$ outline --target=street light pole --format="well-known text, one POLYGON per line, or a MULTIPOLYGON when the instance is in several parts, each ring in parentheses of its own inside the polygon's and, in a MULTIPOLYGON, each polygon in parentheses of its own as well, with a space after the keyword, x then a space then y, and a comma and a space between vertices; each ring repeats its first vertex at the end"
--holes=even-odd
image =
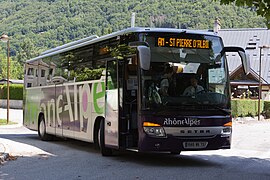
POLYGON ((259 65, 259 86, 258 101, 258 121, 260 121, 260 111, 261 107, 260 106, 261 92, 261 59, 262 47, 258 47, 260 48, 260 52, 259 65))
POLYGON ((7 125, 9 122, 9 88, 10 72, 10 46, 9 37, 5 34, 3 34, 0 39, 2 40, 0 41, 7 42, 7 125))
POLYGON ((261 65, 262 57, 261 59, 262 53, 262 49, 269 49, 270 47, 269 45, 262 45, 264 46, 259 46, 260 50, 260 54, 258 55, 260 55, 259 62, 259 86, 258 101, 258 121, 260 121, 260 117, 261 105, 261 95, 262 91, 261 76, 261 65))

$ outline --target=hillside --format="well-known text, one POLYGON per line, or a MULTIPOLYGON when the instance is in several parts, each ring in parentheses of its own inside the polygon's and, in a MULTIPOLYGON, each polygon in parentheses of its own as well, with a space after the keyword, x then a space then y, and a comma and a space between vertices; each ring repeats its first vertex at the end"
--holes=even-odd
MULTIPOLYGON (((263 21, 263 18, 258 16, 249 9, 241 8, 232 5, 226 6, 212 0, 165 0, 161 1, 157 0, 141 0, 137 1, 121 0, 113 0, 109 1, 103 0, 33 0, 0 0, 0 33, 7 33, 11 38, 11 55, 21 62, 32 57, 45 50, 75 40, 95 34, 102 35, 125 28, 130 27, 130 19, 132 12, 136 12, 136 26, 166 27, 196 29, 212 29, 214 18, 219 17, 223 28, 237 28, 260 27, 266 27, 263 21)), ((4 53, 5 47, 1 42, 0 52, 4 53)))

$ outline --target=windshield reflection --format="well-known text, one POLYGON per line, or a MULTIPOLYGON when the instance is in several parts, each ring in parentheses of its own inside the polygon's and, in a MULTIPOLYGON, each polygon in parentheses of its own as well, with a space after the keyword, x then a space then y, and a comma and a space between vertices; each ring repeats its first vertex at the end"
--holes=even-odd
MULTIPOLYGON (((227 66, 224 57, 215 61, 216 54, 222 50, 221 45, 217 46, 219 39, 211 37, 211 44, 216 47, 207 50, 203 49, 188 49, 188 50, 181 48, 157 47, 151 48, 151 58, 150 70, 144 71, 143 69, 141 75, 142 79, 143 95, 143 104, 146 109, 153 109, 159 107, 171 107, 180 108, 183 106, 206 106, 218 108, 224 108, 228 107, 229 99, 229 90, 227 66), (188 56, 188 60, 184 58, 188 56)), ((150 42, 152 37, 147 37, 150 42)))

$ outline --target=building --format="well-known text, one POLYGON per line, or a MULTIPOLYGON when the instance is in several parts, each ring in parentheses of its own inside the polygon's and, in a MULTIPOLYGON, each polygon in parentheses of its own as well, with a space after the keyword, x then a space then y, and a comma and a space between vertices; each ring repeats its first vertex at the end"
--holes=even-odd
POLYGON ((260 66, 261 68, 261 78, 262 92, 261 97, 265 100, 270 100, 270 48, 263 48, 260 53, 261 46, 266 45, 270 45, 270 30, 265 28, 251 28, 249 29, 219 29, 218 34, 223 38, 224 46, 240 46, 246 50, 250 57, 251 73, 246 77, 243 72, 242 67, 239 56, 235 53, 231 53, 227 55, 231 84, 232 96, 235 98, 253 98, 257 100, 259 93, 260 66), (261 67, 260 64, 260 57, 261 59, 261 67))
POLYGON ((30 63, 25 64, 25 69, 24 82, 24 86, 27 87, 43 86, 48 84, 55 73, 55 69, 56 65, 52 63, 48 64, 44 62, 41 59, 30 63))

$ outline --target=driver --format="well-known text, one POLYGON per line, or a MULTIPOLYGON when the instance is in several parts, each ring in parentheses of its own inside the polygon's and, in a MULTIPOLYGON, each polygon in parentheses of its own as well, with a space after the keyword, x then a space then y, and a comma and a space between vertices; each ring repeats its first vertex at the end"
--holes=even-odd
POLYGON ((191 85, 185 89, 183 95, 188 96, 193 96, 197 93, 203 91, 204 89, 202 86, 198 85, 198 80, 194 77, 193 76, 190 80, 191 85))

